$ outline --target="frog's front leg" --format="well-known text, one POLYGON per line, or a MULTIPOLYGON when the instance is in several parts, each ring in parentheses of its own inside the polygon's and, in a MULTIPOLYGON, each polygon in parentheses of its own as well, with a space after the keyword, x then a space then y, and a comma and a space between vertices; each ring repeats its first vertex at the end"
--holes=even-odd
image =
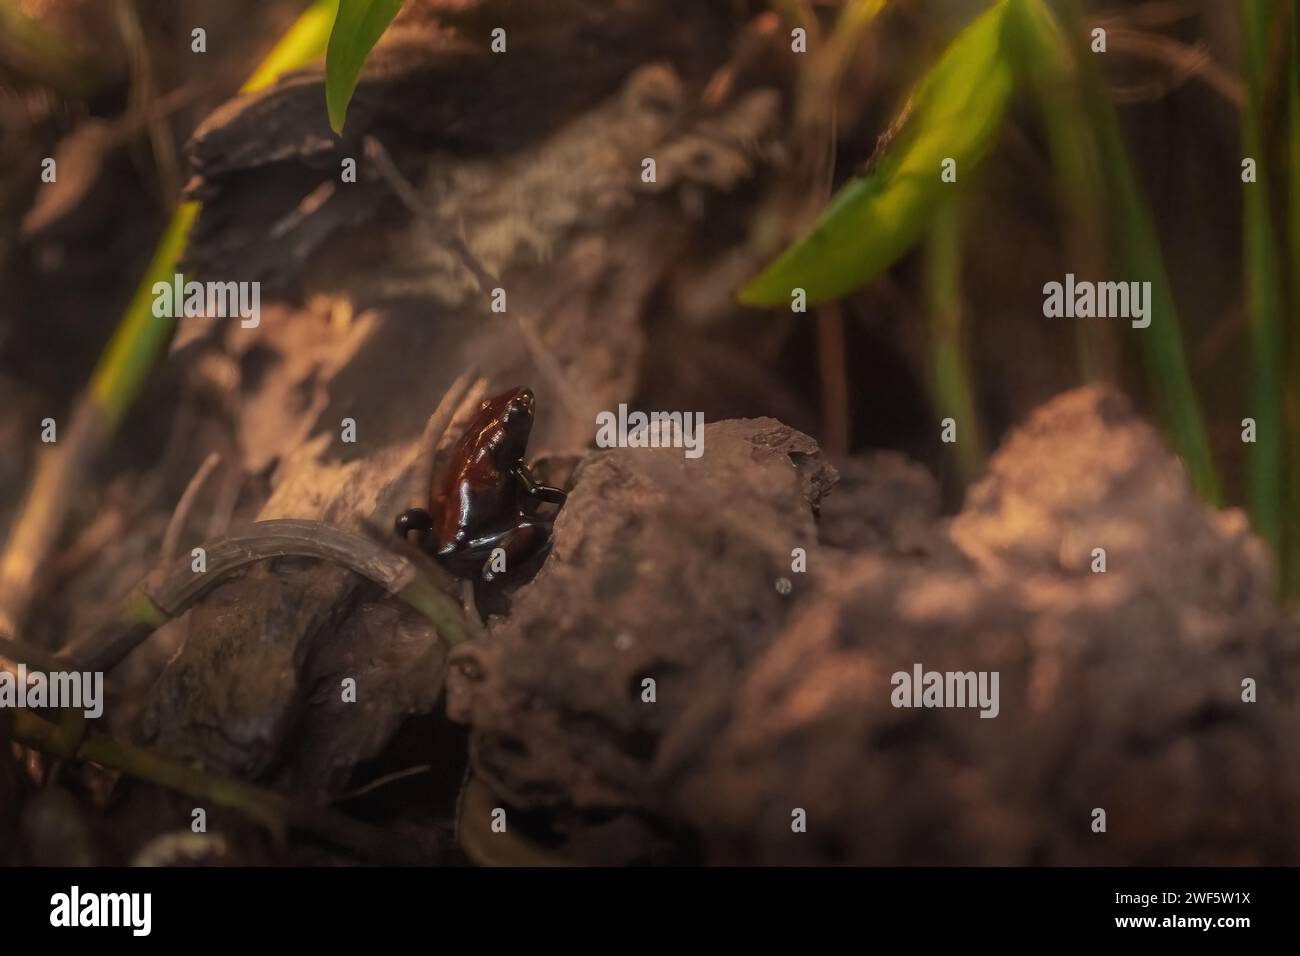
POLYGON ((528 467, 522 463, 518 463, 514 469, 514 474, 518 478, 522 492, 533 502, 534 506, 544 503, 549 503, 563 506, 568 497, 562 489, 544 485, 538 483, 528 467))

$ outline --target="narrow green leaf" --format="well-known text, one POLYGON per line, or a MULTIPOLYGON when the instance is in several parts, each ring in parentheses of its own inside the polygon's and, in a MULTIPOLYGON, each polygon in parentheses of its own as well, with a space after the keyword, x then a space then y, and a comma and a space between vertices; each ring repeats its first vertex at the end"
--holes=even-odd
POLYGON ((924 243, 924 304, 929 324, 930 347, 929 390, 939 418, 951 417, 959 424, 961 439, 952 446, 962 480, 967 483, 974 481, 982 471, 984 458, 982 431, 976 405, 963 333, 963 308, 961 290, 963 215, 962 202, 946 204, 939 208, 924 243))
POLYGON ((337 133, 342 132, 348 107, 358 82, 363 67, 370 53, 403 5, 403 0, 341 0, 337 17, 329 40, 326 62, 326 99, 331 127, 337 133))
POLYGON ((1288 496, 1285 513, 1282 579, 1284 596, 1294 602, 1300 599, 1300 6, 1293 8, 1290 53, 1290 90, 1288 108, 1287 167, 1289 202, 1287 259, 1290 296, 1288 326, 1285 333, 1287 364, 1284 374, 1287 393, 1285 399, 1288 413, 1285 443, 1288 450, 1288 496))
POLYGON ((325 52, 332 27, 337 15, 339 0, 315 0, 281 38, 266 58, 240 88, 243 93, 256 92, 270 87, 286 72, 300 68, 317 59, 325 52))
MULTIPOLYGON (((79 487, 90 456, 122 420, 144 386, 156 360, 164 353, 175 328, 175 318, 153 316, 154 282, 171 281, 201 207, 199 203, 184 203, 176 210, 135 293, 99 361, 85 397, 73 414, 73 434, 41 459, 0 554, 0 629, 21 634, 21 623, 31 596, 32 580, 64 522, 69 490, 79 487)), ((302 67, 323 53, 337 0, 316 0, 283 36, 245 87, 246 92, 272 83, 281 72, 302 67)))
MULTIPOLYGON (((1109 203, 1092 125, 1080 120, 1088 112, 1073 49, 1052 11, 1040 0, 1009 0, 1006 37, 1018 71, 1017 84, 1037 106, 1055 175, 1054 186, 1062 205, 1061 234, 1065 258, 1075 273, 1091 279, 1101 278, 1106 263, 1105 212, 1109 203)), ((1085 381, 1112 378, 1115 330, 1104 322, 1081 320, 1075 326, 1079 360, 1085 381)))
POLYGON ((1279 253, 1271 219, 1272 202, 1270 197, 1276 178, 1270 169, 1265 129, 1268 45, 1274 22, 1274 6, 1266 0, 1242 0, 1243 69, 1248 90, 1242 121, 1242 151, 1257 162, 1257 182, 1243 184, 1243 263, 1250 336, 1250 394, 1247 414, 1256 420, 1257 436, 1251 447, 1248 502, 1254 530, 1269 543, 1275 556, 1280 557, 1282 511, 1284 414, 1283 410, 1282 363, 1284 348, 1279 253))
POLYGON ((1139 348, 1154 389, 1162 400, 1163 414, 1175 446, 1185 462, 1195 488, 1204 499, 1216 505, 1219 501, 1219 484, 1200 407, 1188 365, 1176 305, 1156 227, 1128 158, 1118 118, 1099 87, 1091 98, 1101 151, 1105 180, 1113 192, 1114 217, 1111 223, 1111 237, 1127 275, 1152 282, 1149 309, 1153 317, 1149 328, 1140 331, 1139 348))
POLYGON ((745 304, 769 306, 787 302, 794 287, 805 289, 810 304, 836 298, 873 280, 924 236, 938 207, 953 198, 954 184, 941 181, 942 162, 949 158, 956 160, 958 178, 969 176, 987 150, 1000 125, 1012 88, 1012 70, 1003 51, 1002 35, 1005 4, 1001 2, 961 32, 913 93, 911 114, 894 142, 888 146, 874 173, 850 181, 831 202, 809 234, 797 242, 740 293, 745 304))
MULTIPOLYGON (((154 255, 93 375, 90 385, 92 401, 114 426, 123 418, 142 389, 158 357, 164 353, 175 329, 175 318, 158 318, 152 312, 155 283, 170 281, 185 250, 191 229, 200 214, 200 204, 183 203, 175 212, 155 250, 154 255)), ((329 26, 339 0, 316 0, 281 38, 241 89, 250 92, 270 86, 283 72, 303 67, 324 53, 329 26)))
POLYGON ((1105 210, 1110 265, 1124 270, 1124 278, 1151 281, 1151 326, 1134 332, 1152 387, 1161 401, 1163 419, 1174 446, 1184 460, 1195 488, 1208 502, 1219 502, 1219 485, 1201 410, 1189 369, 1175 301, 1155 223, 1129 158, 1119 117, 1080 38, 1087 35, 1072 4, 1065 4, 1067 15, 1062 29, 1044 0, 1011 0, 1007 34, 1022 80, 1038 95, 1057 173, 1071 195, 1071 211, 1082 218, 1088 209, 1105 210))
POLYGON ((154 315, 153 304, 157 298, 155 283, 171 283, 201 208, 198 202, 186 202, 179 206, 155 249, 154 255, 92 377, 90 387, 93 404, 103 411, 114 428, 125 416, 136 397, 148 381, 148 376, 159 356, 165 352, 175 330, 175 317, 160 318, 154 315))

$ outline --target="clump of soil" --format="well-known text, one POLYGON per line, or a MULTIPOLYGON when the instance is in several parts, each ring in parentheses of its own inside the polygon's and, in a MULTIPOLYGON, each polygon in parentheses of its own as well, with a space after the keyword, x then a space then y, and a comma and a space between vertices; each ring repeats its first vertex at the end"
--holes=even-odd
MULTIPOLYGON (((449 715, 473 725, 471 743, 475 771, 514 808, 558 814, 649 811, 662 751, 721 725, 746 668, 780 631, 797 596, 777 589, 800 575, 791 572, 791 550, 802 547, 817 561, 818 545, 813 509, 835 478, 811 439, 769 418, 706 425, 702 458, 688 459, 681 449, 617 449, 593 453, 579 472, 573 491, 555 526, 555 549, 535 581, 520 593, 508 619, 498 621, 487 636, 455 654, 448 684, 449 715)), ((647 848, 633 845, 624 851, 635 857, 647 848)), ((609 840, 598 851, 609 862, 609 840)))
POLYGON ((1277 863, 1296 859, 1297 825, 1287 812, 1300 789, 1290 744, 1300 728, 1286 701, 1295 673, 1264 550, 1237 511, 1215 512, 1196 499, 1178 462, 1117 394, 1095 386, 1059 396, 1011 434, 954 520, 938 517, 933 483, 893 455, 849 466, 851 510, 837 504, 831 471, 808 438, 769 420, 721 422, 706 428, 706 467, 673 449, 597 451, 588 459, 559 522, 551 561, 486 639, 454 657, 448 711, 470 725, 472 768, 505 805, 524 812, 533 832, 570 857, 609 863, 663 857, 665 842, 712 863, 1012 864, 1277 863), (925 671, 998 672, 997 716, 983 719, 977 708, 902 708, 891 703, 892 674, 925 671), (590 829, 609 835, 612 819, 636 820, 614 839, 592 840, 590 829), (807 572, 791 571, 794 548, 806 549, 807 572), (1257 684, 1258 702, 1245 702, 1247 680, 1257 684))

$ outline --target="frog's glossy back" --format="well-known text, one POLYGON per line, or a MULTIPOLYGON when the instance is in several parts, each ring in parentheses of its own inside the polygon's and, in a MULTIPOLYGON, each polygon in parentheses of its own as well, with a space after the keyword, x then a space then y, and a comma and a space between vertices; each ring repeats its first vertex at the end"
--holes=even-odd
POLYGON ((453 554, 468 541, 514 524, 518 518, 518 480, 513 469, 524 457, 533 419, 534 399, 529 388, 516 388, 485 401, 455 447, 445 474, 436 484, 431 497, 432 513, 438 516, 435 531, 435 549, 442 555, 453 554))

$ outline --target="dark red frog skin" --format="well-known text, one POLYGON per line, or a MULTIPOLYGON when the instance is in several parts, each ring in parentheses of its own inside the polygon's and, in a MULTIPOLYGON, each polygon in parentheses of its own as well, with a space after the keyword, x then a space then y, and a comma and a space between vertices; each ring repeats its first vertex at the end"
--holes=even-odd
POLYGON ((540 517, 536 511, 542 503, 564 504, 566 496, 562 490, 538 484, 524 461, 535 414, 535 398, 530 388, 516 388, 484 401, 454 449, 445 474, 434 480, 429 509, 415 508, 397 516, 394 529, 403 537, 418 531, 420 545, 455 575, 489 581, 495 576, 487 566, 494 549, 503 548, 507 572, 522 566, 549 545, 552 517, 540 517))

